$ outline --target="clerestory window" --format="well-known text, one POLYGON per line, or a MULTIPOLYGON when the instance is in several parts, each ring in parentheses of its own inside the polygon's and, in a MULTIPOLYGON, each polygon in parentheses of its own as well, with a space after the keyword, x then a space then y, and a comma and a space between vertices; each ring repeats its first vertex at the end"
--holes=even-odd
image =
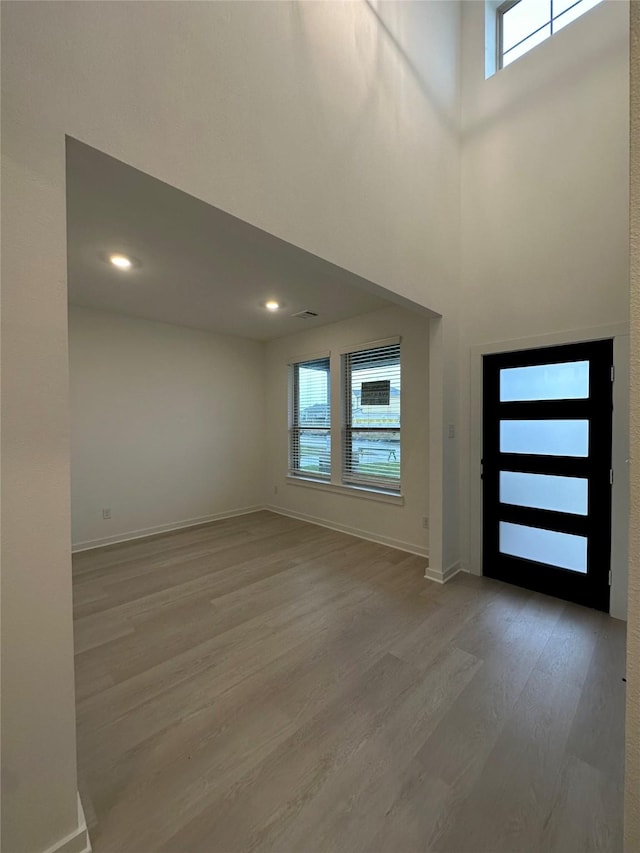
POLYGON ((497 8, 497 67, 502 69, 598 4, 601 0, 508 0, 497 8))

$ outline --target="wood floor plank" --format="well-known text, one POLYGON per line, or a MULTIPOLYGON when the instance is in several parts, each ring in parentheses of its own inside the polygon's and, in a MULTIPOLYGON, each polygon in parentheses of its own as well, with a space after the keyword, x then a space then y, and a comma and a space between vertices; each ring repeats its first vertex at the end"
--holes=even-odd
POLYGON ((506 620, 502 643, 496 643, 491 630, 489 643, 479 642, 478 651, 488 654, 482 666, 445 719, 417 755, 425 767, 456 790, 460 797, 464 797, 476 782, 490 753, 525 685, 562 611, 562 603, 537 596, 530 598, 525 608, 516 604, 518 620, 506 620))
POLYGON ((160 850, 209 851, 211 838, 214 834, 220 850, 238 849, 253 850, 260 846, 262 840, 280 823, 293 817, 302 803, 313 797, 342 768, 351 761, 366 740, 384 725, 386 713, 397 692, 405 690, 414 678, 414 669, 392 655, 386 653, 371 667, 359 676, 350 689, 312 719, 301 726, 253 772, 229 789, 209 808, 204 810, 163 845, 160 850))
POLYGON ((128 621, 110 611, 105 611, 74 620, 74 648, 77 655, 91 650, 101 645, 112 642, 133 633, 135 627, 128 621))
POLYGON ((399 780, 399 792, 393 803, 384 813, 377 832, 366 849, 375 853, 390 851, 397 853, 425 853, 429 850, 428 841, 434 834, 440 815, 447 810, 454 797, 452 789, 440 779, 432 777, 420 762, 414 760, 407 767, 399 780))
MULTIPOLYGON (((111 760, 110 742, 117 742, 120 754, 133 748, 149 737, 171 726, 182 714, 185 707, 192 713, 206 707, 220 696, 253 676, 269 682, 283 668, 286 674, 281 680, 277 700, 284 705, 288 698, 287 712, 292 715, 294 703, 288 681, 300 673, 290 672, 303 658, 305 670, 310 670, 314 660, 314 644, 333 647, 334 654, 339 653, 345 634, 334 614, 329 618, 324 611, 316 610, 312 615, 296 620, 287 620, 279 632, 264 624, 261 638, 235 637, 213 655, 211 648, 197 658, 197 668, 188 669, 188 677, 183 677, 171 684, 154 674, 160 690, 150 695, 145 690, 136 694, 138 701, 123 707, 122 694, 118 694, 115 705, 91 715, 89 723, 79 726, 80 736, 92 738, 99 725, 108 727, 108 732, 103 732, 104 754, 111 760), (331 643, 330 637, 338 637, 338 642, 331 643), (308 637, 308 631, 313 631, 313 640, 308 637), (295 657, 290 654, 291 648, 296 650, 295 657)), ((381 605, 378 610, 374 642, 368 641, 379 654, 375 640, 381 635, 379 620, 384 616, 381 605)), ((305 682, 302 676, 293 681, 297 694, 304 690, 305 682)), ((355 591, 340 604, 345 608, 356 603, 352 600, 358 595, 355 591)), ((102 751, 94 750, 94 760, 101 767, 102 751)), ((313 696, 320 679, 314 671, 313 696)), ((261 700, 268 686, 261 684, 261 700)), ((334 664, 331 674, 334 680, 337 668, 334 664)), ((304 700, 308 705, 309 699, 305 694, 304 700)))
MULTIPOLYGON (((100 766, 101 758, 94 752, 94 767, 93 790, 99 806, 108 800, 121 783, 119 777, 140 754, 147 754, 143 789, 148 800, 144 802, 129 791, 128 801, 130 808, 144 813, 157 798, 179 799, 184 779, 178 778, 174 765, 181 758, 183 750, 193 753, 199 749, 192 732, 214 724, 212 720, 207 723, 208 715, 219 714, 220 707, 227 707, 231 703, 238 706, 238 716, 242 724, 246 708, 276 707, 289 719, 295 718, 295 728, 299 727, 304 719, 310 719, 341 691, 347 692, 374 656, 379 656, 379 639, 385 634, 381 623, 384 613, 380 602, 378 609, 362 613, 363 618, 351 626, 346 625, 332 644, 322 645, 314 652, 311 646, 304 655, 304 664, 297 648, 255 674, 252 679, 245 679, 232 691, 228 691, 207 704, 191 697, 190 708, 200 708, 180 722, 178 734, 166 728, 153 735, 153 744, 146 742, 135 744, 126 752, 120 752, 117 763, 109 766, 109 753, 101 757, 108 763, 100 766), (348 642, 352 653, 344 660, 357 659, 359 666, 352 664, 349 672, 345 666, 341 671, 334 663, 331 673, 327 664, 343 642, 348 642), (312 674, 312 680, 321 685, 322 691, 314 694, 312 702, 304 695, 309 688, 305 675, 308 671, 312 674), (167 797, 167 775, 172 778, 177 788, 172 797, 167 797), (155 778, 164 780, 162 792, 158 794, 155 778)), ((121 729, 117 732, 110 732, 108 740, 119 744, 121 750, 128 741, 126 732, 121 729)), ((218 766, 220 760, 212 753, 207 760, 218 766)), ((147 719, 143 728, 146 733, 152 728, 147 719)), ((192 796, 190 806, 196 808, 197 798, 192 796)), ((228 749, 229 731, 222 742, 228 749)), ((231 776, 228 768, 224 777, 228 783, 231 776)), ((131 734, 139 730, 139 717, 131 734)), ((397 632, 397 622, 388 621, 397 632)), ((209 784, 207 791, 210 797, 212 789, 209 784)), ((250 739, 252 732, 245 732, 250 739)), ((183 819, 187 812, 183 809, 183 819)))
POLYGON ((94 833, 95 849, 138 851, 156 851, 176 831, 176 827, 209 807, 213 799, 222 797, 233 785, 238 785, 245 775, 264 761, 276 747, 295 732, 296 726, 270 702, 238 707, 237 702, 219 702, 184 720, 142 748, 127 755, 124 763, 126 772, 118 768, 118 785, 101 793, 93 802, 98 812, 105 816, 94 833), (154 814, 153 820, 139 820, 143 814, 154 814), (164 809, 157 809, 158 802, 166 804, 164 809))
POLYGON ((624 746, 625 684, 623 680, 625 671, 625 625, 621 621, 603 618, 603 627, 598 639, 583 688, 568 746, 570 752, 585 763, 603 772, 606 777, 622 784, 624 761, 624 746))
POLYGON ((495 853, 530 853, 532 838, 540 837, 552 802, 553 785, 560 771, 571 726, 580 699, 580 689, 570 682, 559 680, 537 669, 531 675, 468 796, 455 807, 450 801, 446 827, 433 840, 431 849, 448 851, 465 849, 495 853))
POLYGON ((73 556, 79 775, 95 853, 310 853, 330 850, 339 853, 575 853, 620 850, 623 709, 624 638, 621 624, 604 615, 484 578, 459 575, 444 587, 424 580, 425 559, 265 511, 73 556))
POLYGON ((313 797, 302 803, 298 800, 295 821, 286 821, 284 827, 263 840, 262 845, 271 850, 304 850, 308 853, 340 848, 352 851, 366 851, 385 822, 385 815, 391 810, 406 788, 406 775, 418 748, 440 721, 479 667, 479 661, 464 651, 452 648, 442 652, 425 676, 417 669, 409 686, 396 697, 386 716, 385 725, 377 730, 359 749, 350 761, 329 777, 313 797))
MULTIPOLYGON (((475 624, 482 615, 494 602, 494 595, 488 588, 479 596, 478 589, 464 583, 457 576, 445 587, 432 594, 423 610, 423 617, 417 627, 412 630, 405 629, 391 651, 404 660, 424 669, 447 647, 460 638, 461 630, 471 623, 475 624)), ((468 648, 473 648, 472 644, 468 644, 468 648)))
POLYGON ((561 772, 556 781, 553 800, 539 842, 539 849, 555 853, 619 853, 623 850, 622 835, 622 785, 590 765, 571 755, 565 755, 561 772))

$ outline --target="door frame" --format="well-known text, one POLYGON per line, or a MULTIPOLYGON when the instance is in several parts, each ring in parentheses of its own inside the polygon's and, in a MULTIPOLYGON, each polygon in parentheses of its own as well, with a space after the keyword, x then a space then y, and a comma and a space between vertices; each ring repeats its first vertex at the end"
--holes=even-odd
POLYGON ((475 345, 470 348, 469 477, 469 572, 476 575, 482 575, 483 534, 481 465, 483 442, 482 364, 484 355, 612 338, 615 375, 613 390, 613 412, 612 429, 613 433, 612 462, 614 473, 612 492, 612 521, 610 615, 620 619, 626 619, 628 545, 626 532, 628 528, 629 450, 629 323, 621 323, 475 345))

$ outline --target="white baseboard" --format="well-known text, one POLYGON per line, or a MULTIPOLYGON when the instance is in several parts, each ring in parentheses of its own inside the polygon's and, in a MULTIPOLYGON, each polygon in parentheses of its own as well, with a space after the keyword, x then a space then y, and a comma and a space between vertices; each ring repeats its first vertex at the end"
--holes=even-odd
POLYGON ((99 539, 85 541, 72 544, 72 553, 78 553, 84 551, 144 538, 182 529, 209 523, 219 520, 248 514, 265 509, 266 507, 259 505, 220 512, 215 514, 155 526, 138 530, 130 531, 99 539))
POLYGON ((86 822, 79 793, 77 796, 77 815, 78 825, 72 832, 48 848, 44 853, 91 853, 91 846, 86 822))
POLYGON ((405 541, 376 534, 321 518, 276 506, 268 505, 263 509, 282 515, 310 523, 350 535, 422 557, 428 558, 428 549, 405 541))
POLYGON ((436 568, 427 568, 425 572, 425 577, 428 579, 440 584, 444 584, 446 583, 459 573, 466 571, 463 564, 459 561, 452 564, 442 571, 436 568))

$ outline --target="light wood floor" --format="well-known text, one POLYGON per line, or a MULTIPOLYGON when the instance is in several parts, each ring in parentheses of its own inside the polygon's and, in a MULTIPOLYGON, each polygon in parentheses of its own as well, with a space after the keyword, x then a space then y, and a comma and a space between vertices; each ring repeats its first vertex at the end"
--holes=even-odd
POLYGON ((444 587, 423 580, 423 559, 271 513, 261 512, 166 536, 76 555, 74 559, 75 627, 80 780, 95 853, 234 853, 238 851, 336 851, 478 853, 621 851, 622 816, 624 625, 599 613, 486 579, 460 575, 444 587))

